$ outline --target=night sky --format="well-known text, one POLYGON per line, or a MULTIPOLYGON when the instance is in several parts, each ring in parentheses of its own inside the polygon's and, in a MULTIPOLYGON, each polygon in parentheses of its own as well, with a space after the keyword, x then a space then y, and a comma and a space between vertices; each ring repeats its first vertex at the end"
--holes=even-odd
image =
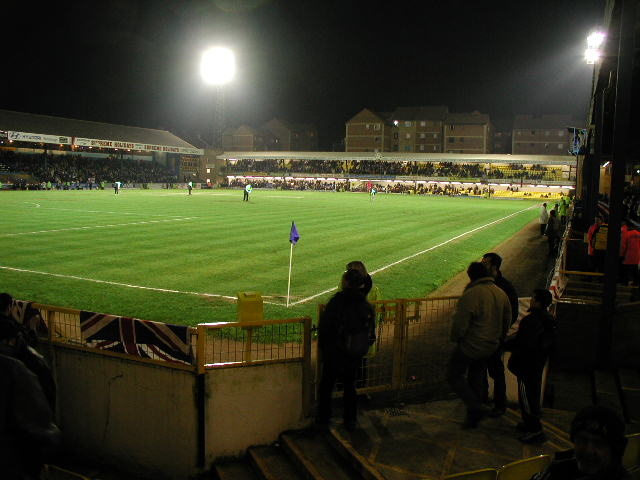
POLYGON ((212 90, 200 80, 199 63, 201 52, 210 45, 224 45, 235 51, 238 69, 236 80, 225 88, 227 125, 259 125, 274 117, 294 122, 315 123, 319 129, 322 150, 344 135, 344 123, 364 107, 389 112, 399 106, 447 105, 452 112, 480 111, 490 115, 495 124, 509 126, 514 114, 567 113, 585 121, 593 71, 582 59, 587 34, 603 22, 604 0, 548 1, 401 1, 396 2, 277 0, 124 0, 37 2, 11 0, 3 2, 0 108, 33 113, 169 130, 184 138, 193 140, 199 132, 208 139, 213 106, 212 90))

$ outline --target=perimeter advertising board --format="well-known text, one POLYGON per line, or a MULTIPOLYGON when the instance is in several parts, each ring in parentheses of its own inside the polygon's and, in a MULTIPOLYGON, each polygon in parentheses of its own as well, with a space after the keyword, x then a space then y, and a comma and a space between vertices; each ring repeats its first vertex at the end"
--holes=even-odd
POLYGON ((8 139, 12 141, 21 141, 26 142, 41 143, 65 145, 72 145, 72 137, 49 134, 44 134, 10 131, 8 133, 8 139))
POLYGON ((74 140, 74 145, 79 146, 99 148, 120 149, 124 149, 144 151, 159 152, 173 153, 193 155, 203 155, 204 151, 201 149, 182 147, 155 145, 139 143, 115 141, 116 140, 96 139, 84 138, 76 137, 74 140))

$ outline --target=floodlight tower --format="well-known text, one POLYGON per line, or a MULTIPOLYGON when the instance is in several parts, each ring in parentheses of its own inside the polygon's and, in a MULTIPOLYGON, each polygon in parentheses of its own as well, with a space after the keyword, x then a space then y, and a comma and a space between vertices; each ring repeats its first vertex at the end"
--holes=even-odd
POLYGON ((224 127, 225 114, 224 109, 224 86, 234 79, 236 68, 235 57, 232 51, 223 47, 214 47, 205 51, 202 55, 200 67, 200 71, 203 81, 207 84, 215 87, 215 93, 213 113, 212 146, 215 148, 222 148, 222 134, 224 127))

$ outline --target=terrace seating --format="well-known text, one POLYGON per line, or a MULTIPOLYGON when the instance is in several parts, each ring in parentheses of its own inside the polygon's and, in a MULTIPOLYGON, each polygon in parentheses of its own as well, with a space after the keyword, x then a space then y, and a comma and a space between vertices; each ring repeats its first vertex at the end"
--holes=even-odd
POLYGON ((628 442, 625 450, 622 462, 625 468, 636 472, 640 472, 640 432, 635 434, 631 434, 626 436, 628 442))
POLYGON ((498 470, 491 468, 487 468, 478 470, 466 472, 456 474, 445 477, 445 480, 485 480, 494 480, 498 478, 498 470))
POLYGON ((90 478, 81 474, 72 471, 53 465, 45 465, 45 473, 43 478, 47 480, 90 480, 90 478))
POLYGON ((552 459, 551 455, 541 455, 520 460, 505 465, 499 469, 497 479, 500 480, 528 480, 535 474, 541 471, 551 463, 552 459))

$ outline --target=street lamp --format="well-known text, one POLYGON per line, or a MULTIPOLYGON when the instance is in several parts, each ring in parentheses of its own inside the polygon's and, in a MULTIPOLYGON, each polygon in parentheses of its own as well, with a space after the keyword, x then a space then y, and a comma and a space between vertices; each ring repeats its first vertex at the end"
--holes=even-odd
POLYGON ((223 47, 214 47, 205 51, 202 55, 200 66, 201 77, 206 84, 211 85, 215 87, 215 95, 212 142, 213 147, 222 148, 222 134, 224 123, 224 85, 233 80, 236 70, 235 57, 232 51, 223 47))

